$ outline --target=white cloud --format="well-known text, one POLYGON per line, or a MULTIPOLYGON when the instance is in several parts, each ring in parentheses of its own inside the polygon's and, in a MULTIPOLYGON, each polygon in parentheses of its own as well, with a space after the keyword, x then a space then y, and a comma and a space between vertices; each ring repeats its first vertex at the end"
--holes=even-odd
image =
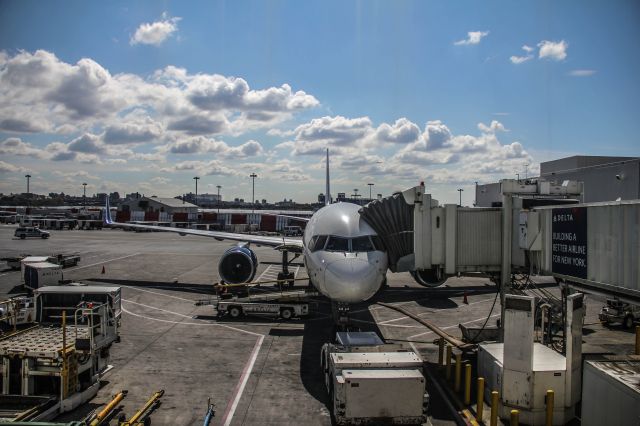
POLYGON ((489 31, 472 31, 467 33, 467 38, 454 42, 454 45, 475 45, 479 44, 482 39, 488 35, 489 35, 489 31))
POLYGON ((0 160, 0 174, 10 173, 21 172, 25 170, 24 168, 20 167, 14 165, 0 160))
POLYGON ((103 137, 104 143, 113 145, 132 144, 151 142, 157 140, 162 136, 163 130, 161 124, 148 117, 144 120, 119 123, 115 123, 106 127, 103 137))
POLYGON ((510 57, 510 61, 514 64, 520 64, 528 61, 532 59, 533 57, 532 55, 529 55, 525 56, 512 56, 510 57))
POLYGON ((392 126, 386 123, 381 124, 376 130, 375 138, 380 141, 393 143, 404 144, 415 142, 420 136, 420 128, 414 123, 405 118, 398 119, 392 126))
MULTIPOLYGON (((9 132, 63 134, 76 136, 90 133, 101 138, 92 148, 94 155, 103 156, 125 151, 130 147, 143 144, 162 144, 192 136, 240 135, 247 132, 273 127, 292 118, 293 114, 319 105, 318 99, 303 91, 295 91, 288 84, 260 89, 251 88, 244 79, 213 74, 190 74, 184 69, 170 66, 155 72, 148 78, 126 73, 114 75, 93 60, 84 57, 75 64, 63 62, 50 52, 39 50, 33 53, 21 51, 14 55, 3 53, 0 63, 0 129, 9 132)), ((52 148, 46 155, 56 160, 76 158, 72 153, 83 147, 77 142, 74 150, 52 148)))
POLYGON ((203 161, 185 161, 177 163, 171 167, 160 169, 164 172, 169 172, 194 171, 200 175, 210 176, 208 175, 229 176, 236 176, 245 175, 242 172, 224 163, 217 160, 212 160, 207 162, 203 161))
POLYGON ((532 59, 533 59, 534 55, 532 53, 534 50, 534 48, 525 44, 521 47, 526 53, 526 55, 522 56, 517 56, 515 55, 510 57, 510 61, 514 64, 520 64, 528 61, 532 59))
POLYGON ((130 45, 142 44, 159 46, 179 29, 177 25, 181 18, 179 17, 167 18, 165 13, 163 15, 163 20, 150 23, 144 23, 139 26, 130 40, 130 45))
POLYGON ((448 127, 439 120, 428 121, 425 127, 425 131, 423 135, 424 139, 424 143, 425 147, 431 149, 429 150, 438 149, 444 147, 452 138, 452 134, 448 127))
POLYGON ((590 69, 579 69, 575 70, 571 70, 568 74, 568 75, 576 77, 586 77, 594 75, 596 72, 596 70, 590 69))
POLYGON ((229 159, 232 158, 243 158, 260 155, 264 154, 264 149, 259 142, 252 140, 238 146, 230 146, 224 142, 203 137, 195 137, 185 140, 175 141, 162 148, 161 151, 176 154, 216 153, 220 157, 229 159))
POLYGON ((41 158, 47 158, 46 152, 38 148, 33 147, 30 143, 23 142, 20 138, 8 138, 1 142, 0 143, 0 154, 7 155, 24 156, 28 157, 41 158))
POLYGON ((507 131, 503 124, 496 120, 492 120, 489 126, 488 126, 483 123, 478 123, 477 128, 484 133, 494 133, 498 131, 507 131))
POLYGON ((544 40, 538 43, 539 51, 538 57, 541 59, 546 58, 557 61, 563 61, 567 56, 568 43, 563 40, 556 42, 544 40))

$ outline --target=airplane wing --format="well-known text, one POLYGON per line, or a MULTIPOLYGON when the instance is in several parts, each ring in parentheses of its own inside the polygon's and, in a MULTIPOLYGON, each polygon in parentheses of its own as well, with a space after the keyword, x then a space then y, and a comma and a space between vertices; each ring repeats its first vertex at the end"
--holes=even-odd
POLYGON ((289 218, 293 220, 305 222, 309 222, 311 218, 306 217, 294 216, 290 215, 276 214, 272 213, 260 212, 260 214, 264 215, 289 218))
POLYGON ((183 228, 166 227, 162 226, 125 223, 116 222, 112 220, 111 215, 108 198, 107 198, 104 219, 104 224, 114 227, 133 229, 138 229, 155 231, 179 233, 181 235, 194 235, 213 238, 221 241, 226 240, 250 243, 259 246, 265 246, 292 251, 301 251, 303 246, 301 239, 296 239, 272 236, 265 236, 213 231, 202 230, 183 228))

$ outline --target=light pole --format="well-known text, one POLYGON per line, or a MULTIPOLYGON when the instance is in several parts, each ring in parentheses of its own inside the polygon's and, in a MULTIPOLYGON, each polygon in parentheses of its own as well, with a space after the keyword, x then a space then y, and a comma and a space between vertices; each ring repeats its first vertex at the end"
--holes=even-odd
POLYGON ((358 203, 358 198, 360 195, 358 193, 358 189, 356 188, 355 187, 353 197, 356 204, 358 203))
POLYGON ((478 188, 478 181, 475 181, 475 194, 474 207, 477 206, 477 202, 478 188))
POLYGON ((459 207, 461 207, 461 195, 463 191, 463 190, 464 189, 460 188, 456 190, 460 193, 459 194, 460 198, 458 199, 460 200, 459 203, 459 207))
POLYGON ((30 193, 30 181, 31 175, 28 174, 24 176, 27 178, 27 195, 31 194, 30 193))
POLYGON ((374 185, 374 183, 367 183, 368 187, 369 185, 369 189, 370 195, 369 200, 372 201, 372 188, 374 185))
POLYGON ((197 196, 198 195, 198 191, 197 186, 198 188, 198 180, 201 178, 197 176, 193 178, 195 181, 195 204, 197 207, 198 203, 197 196))
POLYGON ((252 178, 252 211, 255 211, 255 178, 259 176, 253 172, 252 174, 248 176, 252 178))
POLYGON ((217 189, 217 212, 219 215, 220 203, 220 193, 221 185, 216 185, 217 189))
POLYGON ((83 209, 86 210, 86 188, 87 184, 85 181, 83 184, 82 182, 83 188, 83 209))

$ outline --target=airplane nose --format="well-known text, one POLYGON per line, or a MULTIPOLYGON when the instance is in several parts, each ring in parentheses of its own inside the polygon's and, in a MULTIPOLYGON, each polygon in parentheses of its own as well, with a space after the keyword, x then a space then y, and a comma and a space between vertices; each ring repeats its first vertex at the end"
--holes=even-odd
POLYGON ((331 298, 337 301, 347 303, 357 303, 368 299, 376 293, 382 283, 383 278, 375 266, 363 259, 346 257, 343 259, 335 260, 327 265, 325 269, 325 284, 327 292, 331 295, 331 298))

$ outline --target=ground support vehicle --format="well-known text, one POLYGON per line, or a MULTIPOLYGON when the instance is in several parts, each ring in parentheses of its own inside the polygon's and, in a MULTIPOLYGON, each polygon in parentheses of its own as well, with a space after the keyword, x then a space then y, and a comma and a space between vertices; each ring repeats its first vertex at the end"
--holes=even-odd
POLYGON ((308 303, 292 302, 261 302, 251 301, 249 302, 237 300, 224 300, 217 303, 216 308, 219 317, 227 314, 233 318, 237 318, 243 315, 267 315, 281 318, 287 320, 297 317, 307 316, 309 312, 309 308, 308 303))
POLYGON ((81 258, 79 254, 58 254, 49 257, 47 261, 56 264, 60 265, 64 268, 76 266, 80 262, 81 258))
POLYGON ((614 299, 610 299, 606 301, 606 305, 602 308, 598 318, 603 324, 608 325, 612 323, 621 323, 626 328, 631 328, 636 321, 640 319, 640 306, 614 299))
POLYGON ((296 291, 277 291, 241 297, 233 296, 229 298, 223 298, 207 299, 196 301, 196 305, 200 306, 205 305, 213 305, 217 312, 218 317, 222 317, 227 315, 233 318, 238 318, 244 315, 260 315, 269 316, 286 320, 302 317, 309 315, 309 303, 306 298, 312 294, 301 289, 296 291))
POLYGON ((299 226, 285 226, 283 230, 283 234, 286 236, 301 236, 303 235, 303 231, 301 227, 299 226))
POLYGON ((50 232, 42 230, 37 227, 20 227, 15 230, 14 236, 21 239, 24 239, 28 237, 32 237, 46 239, 50 237, 50 232))
POLYGON ((61 265, 55 264, 48 262, 39 262, 35 263, 29 263, 24 266, 24 272, 23 276, 24 282, 24 287, 28 290, 32 291, 40 287, 54 285, 59 285, 64 278, 61 265))
POLYGON ((35 291, 33 299, 36 308, 30 310, 35 321, 15 331, 0 336, 0 362, 3 366, 0 376, 0 422, 18 419, 36 421, 49 420, 61 413, 73 410, 96 394, 100 386, 100 378, 109 368, 110 345, 118 341, 118 318, 120 287, 76 286, 58 287, 41 287, 35 291))
POLYGON ((422 369, 423 364, 421 359, 414 351, 405 349, 399 344, 385 344, 374 332, 338 332, 336 338, 337 343, 328 343, 323 346, 321 353, 321 364, 325 377, 325 382, 334 416, 337 424, 421 424, 426 422, 429 396, 426 390, 426 381, 422 369))
POLYGON ((11 257, 0 258, 0 261, 2 261, 6 262, 7 266, 13 270, 17 270, 21 269, 21 262, 24 258, 31 256, 28 254, 22 254, 22 255, 11 257))

